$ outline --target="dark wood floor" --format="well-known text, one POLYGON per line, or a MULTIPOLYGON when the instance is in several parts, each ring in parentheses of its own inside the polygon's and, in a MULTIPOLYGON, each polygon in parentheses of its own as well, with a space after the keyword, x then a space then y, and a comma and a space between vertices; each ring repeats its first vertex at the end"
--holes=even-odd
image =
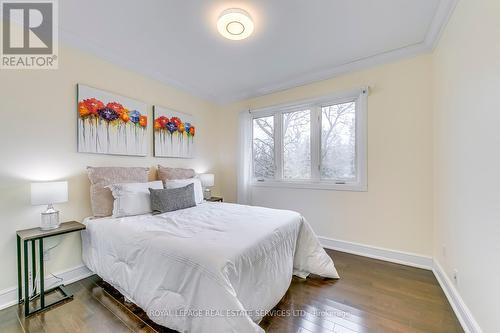
MULTIPOLYGON (((342 278, 337 281, 313 277, 303 280, 294 277, 291 287, 283 299, 276 307, 276 315, 264 318, 260 325, 268 332, 293 332, 308 333, 312 332, 363 333, 387 332, 440 333, 463 332, 458 321, 437 282, 432 272, 334 251, 329 251, 342 278), (280 316, 284 310, 294 310, 295 316, 280 316)), ((74 293, 74 300, 45 312, 28 318, 24 318, 22 306, 14 306, 0 311, 0 332, 100 332, 174 332, 151 322, 142 310, 131 304, 125 304, 123 298, 111 287, 95 275, 67 286, 69 290, 74 293)))

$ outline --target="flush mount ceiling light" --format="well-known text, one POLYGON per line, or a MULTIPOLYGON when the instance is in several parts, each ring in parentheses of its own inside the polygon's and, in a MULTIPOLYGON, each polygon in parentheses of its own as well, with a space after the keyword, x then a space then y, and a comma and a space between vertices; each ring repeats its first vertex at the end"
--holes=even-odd
POLYGON ((232 8, 223 11, 219 17, 217 24, 217 28, 221 35, 228 39, 233 40, 241 40, 246 38, 251 35, 254 29, 254 25, 252 20, 249 14, 245 11, 241 9, 232 8))

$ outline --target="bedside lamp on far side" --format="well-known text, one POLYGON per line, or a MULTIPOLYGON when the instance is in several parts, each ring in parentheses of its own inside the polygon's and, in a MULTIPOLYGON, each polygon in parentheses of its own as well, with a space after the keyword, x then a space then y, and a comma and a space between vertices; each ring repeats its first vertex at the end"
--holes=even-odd
POLYGON ((204 199, 210 199, 212 196, 211 191, 211 187, 215 186, 214 185, 214 178, 215 178, 214 174, 210 174, 206 173, 207 174, 200 174, 199 177, 202 184, 203 189, 204 199))
POLYGON ((68 185, 66 181, 60 182, 49 182, 31 183, 31 205, 47 205, 47 210, 41 213, 41 230, 50 230, 58 228, 60 224, 59 217, 59 211, 53 208, 53 204, 68 202, 68 185))

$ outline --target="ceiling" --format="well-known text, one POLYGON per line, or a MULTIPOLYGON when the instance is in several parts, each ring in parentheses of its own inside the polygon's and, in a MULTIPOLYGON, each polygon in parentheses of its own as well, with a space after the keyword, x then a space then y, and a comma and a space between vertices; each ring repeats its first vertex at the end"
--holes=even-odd
POLYGON ((332 77, 338 74, 413 55, 432 49, 457 0, 270 0, 236 1, 182 0, 60 0, 60 29, 63 42, 211 101, 225 103, 265 94, 332 77), (249 38, 241 41, 229 41, 218 34, 216 26, 218 15, 226 8, 239 7, 249 12, 255 23, 255 31, 249 38))

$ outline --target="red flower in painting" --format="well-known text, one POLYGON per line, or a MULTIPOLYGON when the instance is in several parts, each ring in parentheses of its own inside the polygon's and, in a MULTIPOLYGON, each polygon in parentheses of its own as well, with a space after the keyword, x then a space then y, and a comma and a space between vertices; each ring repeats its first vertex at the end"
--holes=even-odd
POLYGON ((143 115, 141 115, 139 119, 139 125, 142 127, 146 127, 147 125, 147 116, 143 115))
POLYGON ((83 100, 83 103, 87 109, 90 115, 96 115, 98 110, 101 109, 105 108, 105 107, 104 103, 100 101, 95 98, 89 98, 91 99, 87 99, 83 100))
POLYGON ((177 117, 173 117, 169 120, 177 127, 182 123, 181 120, 177 117))
POLYGON ((122 104, 115 102, 111 102, 107 104, 106 107, 111 109, 114 110, 121 118, 121 116, 125 111, 126 110, 123 106, 122 104))
POLYGON ((189 128, 189 131, 190 135, 194 137, 195 135, 195 127, 193 126, 189 128))
POLYGON ((163 116, 162 116, 158 118, 157 119, 158 123, 160 124, 161 128, 165 128, 166 124, 170 121, 167 117, 163 116))

